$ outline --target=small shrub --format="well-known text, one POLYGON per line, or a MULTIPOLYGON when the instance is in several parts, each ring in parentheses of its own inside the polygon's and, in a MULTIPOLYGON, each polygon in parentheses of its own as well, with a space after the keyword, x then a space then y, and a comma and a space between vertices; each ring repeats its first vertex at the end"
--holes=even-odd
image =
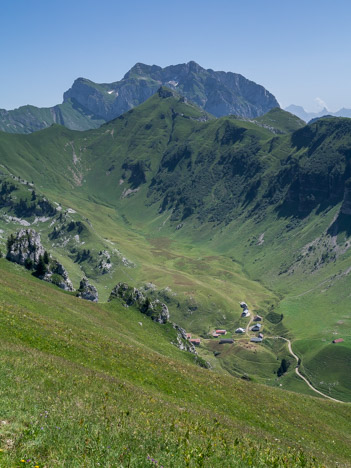
POLYGON ((27 258, 26 259, 24 263, 25 268, 29 270, 32 270, 34 266, 33 262, 29 257, 27 258))
POLYGON ((51 277, 51 281, 54 285, 58 286, 63 280, 62 276, 58 274, 54 273, 51 277))

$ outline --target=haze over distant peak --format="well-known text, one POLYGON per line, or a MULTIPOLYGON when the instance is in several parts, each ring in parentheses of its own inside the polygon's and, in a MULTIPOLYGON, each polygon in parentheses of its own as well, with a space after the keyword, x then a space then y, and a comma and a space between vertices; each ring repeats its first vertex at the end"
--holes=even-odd
POLYGON ((337 117, 346 117, 351 118, 351 109, 343 108, 336 112, 332 112, 325 107, 318 112, 308 112, 301 106, 296 105, 293 104, 283 109, 297 116, 306 122, 308 122, 314 119, 323 117, 327 115, 337 117))

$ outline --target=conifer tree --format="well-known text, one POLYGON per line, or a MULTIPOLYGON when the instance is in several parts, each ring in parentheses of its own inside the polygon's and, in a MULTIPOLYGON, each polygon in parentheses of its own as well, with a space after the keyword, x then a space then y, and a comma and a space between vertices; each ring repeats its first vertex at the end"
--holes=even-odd
POLYGON ((45 264, 43 256, 42 257, 40 254, 38 263, 36 266, 35 272, 35 276, 41 277, 39 276, 44 276, 47 271, 47 268, 45 264))
POLYGON ((43 258, 45 264, 48 265, 49 263, 49 255, 47 251, 45 250, 43 258))

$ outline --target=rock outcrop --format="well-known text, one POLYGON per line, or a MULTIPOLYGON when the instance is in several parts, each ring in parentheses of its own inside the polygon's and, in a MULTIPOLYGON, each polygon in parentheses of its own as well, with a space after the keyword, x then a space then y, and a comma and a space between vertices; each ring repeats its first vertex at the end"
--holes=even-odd
POLYGON ((140 306, 145 303, 146 298, 142 292, 138 289, 130 286, 126 283, 119 282, 113 289, 110 294, 109 301, 113 299, 121 299, 125 306, 130 306, 135 305, 140 306))
POLYGON ((17 232, 15 236, 11 235, 8 240, 8 249, 6 257, 8 260, 21 265, 27 265, 31 264, 35 266, 39 263, 39 258, 44 256, 45 250, 41 243, 40 235, 34 229, 22 229, 17 232))
POLYGON ((160 300, 156 299, 156 300, 151 302, 146 300, 146 304, 145 302, 144 305, 142 312, 151 317, 153 321, 163 324, 167 323, 170 317, 169 311, 167 305, 161 302, 160 300), (147 303, 148 301, 148 305, 147 307, 147 303))
POLYGON ((13 262, 24 266, 29 270, 34 270, 34 273, 38 278, 56 285, 62 289, 69 291, 74 291, 73 285, 63 265, 56 260, 52 259, 46 251, 41 243, 40 234, 32 229, 22 229, 15 234, 9 237, 7 243, 7 253, 6 258, 13 262))
POLYGON ((86 277, 82 277, 84 278, 80 281, 80 286, 78 290, 77 297, 94 302, 98 302, 98 292, 96 288, 96 287, 89 283, 88 279, 86 277))
POLYGON ((177 341, 172 343, 176 346, 181 350, 190 352, 194 354, 197 354, 197 352, 194 345, 187 339, 187 335, 185 330, 177 324, 173 323, 173 328, 176 330, 177 334, 177 341))
POLYGON ((99 253, 99 258, 100 260, 98 266, 99 271, 100 269, 101 274, 107 274, 112 268, 111 258, 111 254, 106 250, 104 250, 99 253))
POLYGON ((130 286, 126 283, 118 283, 113 289, 110 295, 109 300, 119 299, 127 307, 134 305, 144 314, 150 317, 154 321, 163 324, 168 322, 170 315, 167 305, 158 300, 151 301, 143 292, 136 288, 130 286))
POLYGON ((42 279, 46 281, 50 282, 56 285, 60 288, 67 291, 75 291, 72 283, 65 268, 64 268, 62 264, 55 260, 50 261, 50 266, 47 272, 42 279))

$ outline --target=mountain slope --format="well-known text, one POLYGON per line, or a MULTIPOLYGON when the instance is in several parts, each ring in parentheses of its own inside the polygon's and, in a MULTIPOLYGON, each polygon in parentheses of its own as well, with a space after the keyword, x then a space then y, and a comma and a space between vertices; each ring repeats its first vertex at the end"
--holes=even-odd
POLYGON ((87 109, 78 103, 73 99, 67 99, 64 103, 50 108, 38 108, 34 106, 27 105, 14 110, 8 111, 0 109, 0 130, 10 133, 29 133, 46 128, 55 123, 63 125, 74 130, 84 130, 98 127, 106 121, 102 118, 94 115, 87 109))
POLYGON ((131 467, 154 466, 156 461, 161 466, 222 466, 225 458, 227 467, 263 466, 311 467, 336 466, 347 467, 350 456, 350 406, 337 404, 266 387, 200 368, 192 364, 193 356, 179 350, 171 343, 174 333, 172 327, 156 324, 132 308, 127 309, 116 302, 100 305, 78 299, 34 278, 16 265, 0 259, 0 295, 1 365, 0 394, 2 412, 0 430, 0 464, 9 468, 19 466, 22 460, 29 466, 100 466, 126 465, 131 467))
POLYGON ((285 111, 279 108, 273 108, 265 114, 255 119, 255 122, 259 123, 265 126, 269 129, 275 130, 278 133, 290 133, 299 129, 305 126, 305 122, 293 114, 285 111))
MULTIPOLYGON (((281 359, 289 357, 285 344, 273 340, 277 335, 291 338, 304 370, 316 388, 340 400, 351 401, 348 377, 351 347, 348 307, 350 244, 350 203, 349 196, 351 129, 349 119, 324 119, 290 133, 278 133, 271 126, 231 117, 212 119, 205 112, 170 90, 163 88, 143 104, 96 130, 76 132, 57 126, 29 135, 0 135, 1 162, 11 174, 25 174, 27 179, 34 182, 36 189, 65 208, 77 211, 75 222, 83 222, 90 237, 89 247, 97 259, 100 250, 117 249, 135 266, 116 265, 109 275, 95 275, 93 266, 78 263, 50 238, 55 225, 74 243, 74 236, 63 226, 58 214, 45 223, 38 224, 46 248, 52 248, 70 273, 75 284, 82 269, 91 275, 103 301, 117 281, 126 281, 138 286, 152 283, 167 297, 172 317, 189 331, 202 337, 201 353, 215 366, 223 366, 236 376, 247 375, 267 384, 308 392, 307 386, 295 378, 292 366, 285 379, 277 379, 276 374, 281 359), (250 345, 251 332, 235 339, 234 345, 222 350, 212 336, 212 331, 219 327, 227 328, 232 337, 237 327, 246 328, 248 322, 241 318, 238 302, 246 300, 252 312, 263 316, 265 338, 261 346, 250 345), (343 353, 330 343, 336 335, 344 338, 343 353), (315 364, 320 358, 327 359, 330 379, 325 379, 325 369, 315 364), (332 370, 338 368, 338 378, 332 370), (337 364, 342 353, 342 364, 337 364)), ((3 242, 21 220, 9 222, 4 208, 1 224, 3 242)), ((283 129, 291 120, 283 111, 277 111, 283 129)))
POLYGON ((98 84, 83 78, 78 78, 70 89, 64 93, 63 103, 51 108, 42 109, 31 106, 26 106, 10 111, 0 109, 0 130, 11 133, 29 133, 49 126, 53 123, 58 123, 74 130, 84 130, 98 127, 103 123, 113 119, 142 103, 154 94, 162 84, 170 87, 208 112, 218 117, 231 114, 252 118, 264 114, 270 109, 279 105, 274 96, 261 86, 245 78, 241 75, 229 72, 216 72, 210 69, 206 70, 194 62, 191 62, 163 68, 138 63, 127 73, 122 80, 108 84, 98 84))

